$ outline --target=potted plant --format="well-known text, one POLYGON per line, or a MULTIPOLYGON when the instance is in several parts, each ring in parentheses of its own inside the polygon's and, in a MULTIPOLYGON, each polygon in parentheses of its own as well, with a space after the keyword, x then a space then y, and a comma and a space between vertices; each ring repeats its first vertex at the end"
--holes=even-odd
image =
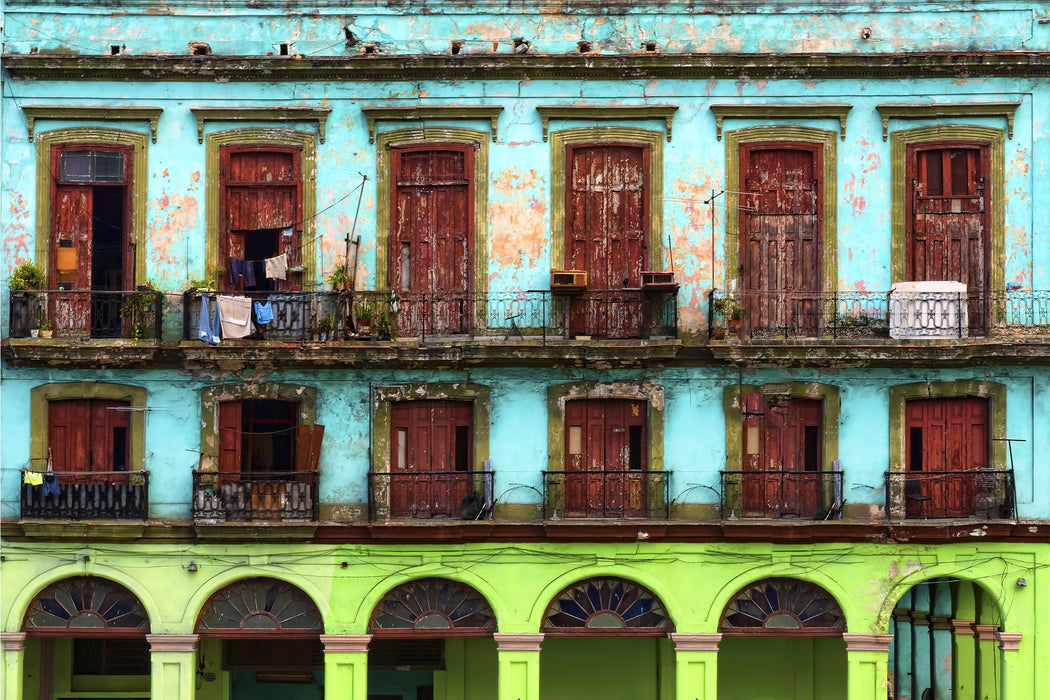
POLYGON ((739 331, 740 323, 742 315, 742 310, 735 298, 730 296, 715 298, 712 303, 714 311, 722 318, 731 333, 735 333, 739 331))
POLYGON ((36 329, 31 327, 38 316, 42 315, 42 308, 38 299, 37 291, 46 289, 47 285, 46 275, 38 266, 32 263, 26 262, 18 266, 12 271, 9 281, 11 312, 11 329, 12 337, 25 337, 29 335, 36 338, 36 329), (41 307, 34 311, 33 306, 41 307))
POLYGON ((354 305, 354 327, 358 335, 370 335, 371 331, 373 316, 375 311, 373 303, 369 299, 365 299, 354 305))
POLYGON ((335 329, 335 319, 333 314, 329 314, 321 319, 317 326, 321 341, 326 341, 330 335, 334 337, 333 333, 335 329))
POLYGON ((338 291, 345 291, 353 287, 353 279, 348 270, 346 264, 337 264, 330 275, 326 279, 332 286, 333 290, 338 291))
POLYGON ((39 333, 40 337, 45 338, 51 338, 53 335, 53 331, 51 323, 47 320, 44 320, 40 325, 39 329, 39 333))
POLYGON ((140 340, 145 337, 149 315, 155 311, 156 297, 156 291, 155 284, 151 281, 147 281, 144 285, 139 285, 137 291, 128 293, 120 309, 120 317, 128 322, 125 333, 126 337, 136 340, 140 340))

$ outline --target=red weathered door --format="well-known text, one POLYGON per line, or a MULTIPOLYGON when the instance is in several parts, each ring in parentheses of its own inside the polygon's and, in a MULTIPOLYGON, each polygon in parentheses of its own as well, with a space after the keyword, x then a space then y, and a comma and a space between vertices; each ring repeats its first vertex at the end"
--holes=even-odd
POLYGON ((909 144, 908 149, 908 179, 911 185, 908 191, 906 261, 907 279, 913 281, 955 281, 967 284, 969 329, 971 336, 985 333, 988 304, 989 274, 988 260, 990 220, 986 189, 989 173, 989 148, 987 144, 960 142, 941 142, 930 144, 909 144))
POLYGON ((988 399, 972 397, 954 397, 908 401, 906 408, 906 453, 908 457, 908 479, 918 480, 921 488, 906 489, 908 515, 912 517, 920 514, 937 517, 959 517, 973 515, 976 511, 976 482, 973 470, 989 470, 989 450, 988 399))
POLYGON ((648 172, 650 154, 647 146, 614 143, 568 146, 568 171, 566 215, 566 264, 568 269, 588 271, 587 293, 570 301, 569 334, 586 334, 619 338, 642 336, 646 325, 645 301, 639 291, 647 254, 649 209, 648 172))
POLYGON ((469 331, 472 305, 468 294, 472 277, 473 235, 473 191, 474 149, 472 145, 448 143, 417 145, 394 148, 392 160, 393 182, 388 284, 401 298, 398 324, 401 332, 436 334, 461 334, 469 331))
POLYGON ((564 508, 566 517, 647 517, 648 494, 646 452, 646 405, 644 401, 609 399, 570 400, 566 404, 566 459, 564 481, 564 508))
POLYGON ((64 472, 92 472, 125 471, 129 468, 130 448, 130 413, 126 410, 129 402, 95 399, 52 400, 48 404, 48 444, 53 470, 64 472))
POLYGON ((292 280, 266 280, 262 260, 286 254, 288 268, 301 264, 302 195, 301 150, 297 148, 283 148, 266 145, 223 146, 220 153, 221 207, 220 217, 223 227, 220 237, 219 264, 228 271, 220 280, 220 289, 287 290, 292 289, 292 280), (231 278, 230 257, 255 262, 255 285, 245 285, 243 277, 235 282, 231 278))
POLYGON ((823 261, 821 213, 823 205, 822 145, 807 143, 751 143, 740 146, 741 179, 740 216, 740 271, 744 332, 790 333, 797 335, 816 335, 822 326, 820 294, 823 288, 823 261))
POLYGON ((821 468, 822 462, 822 402, 811 399, 786 399, 774 405, 760 393, 755 392, 745 396, 744 408, 742 501, 744 517, 781 517, 785 516, 812 517, 822 508, 821 468))
POLYGON ((48 314, 54 330, 59 333, 90 334, 94 337, 118 337, 121 330, 120 308, 123 301, 120 294, 105 294, 128 290, 131 285, 132 252, 127 235, 127 222, 130 217, 130 201, 127 188, 131 175, 131 149, 89 144, 55 145, 51 153, 52 184, 49 247, 49 287, 67 292, 50 298, 48 314))
POLYGON ((473 404, 467 401, 419 400, 394 403, 391 407, 391 446, 390 505, 391 517, 451 517, 456 514, 462 502, 473 490, 471 467, 473 460, 473 404))

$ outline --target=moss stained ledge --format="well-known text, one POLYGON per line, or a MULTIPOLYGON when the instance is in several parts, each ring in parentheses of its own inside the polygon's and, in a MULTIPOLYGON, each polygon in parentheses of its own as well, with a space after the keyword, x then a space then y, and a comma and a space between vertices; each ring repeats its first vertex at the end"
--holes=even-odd
POLYGON ((809 79, 850 78, 871 80, 873 75, 892 75, 894 79, 921 78, 1050 77, 1050 51, 995 51, 966 53, 932 52, 869 54, 771 54, 536 54, 514 55, 406 55, 312 56, 301 58, 232 55, 172 56, 5 54, 0 58, 14 80, 193 81, 286 81, 307 82, 330 81, 401 82, 411 80, 440 80, 603 79, 626 80, 650 78, 685 79, 809 79))

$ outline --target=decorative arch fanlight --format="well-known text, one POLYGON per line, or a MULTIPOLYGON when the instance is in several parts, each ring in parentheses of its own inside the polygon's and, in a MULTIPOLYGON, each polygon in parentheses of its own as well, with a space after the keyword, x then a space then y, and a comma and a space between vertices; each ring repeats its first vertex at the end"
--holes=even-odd
POLYGON ((544 617, 542 632, 547 634, 562 635, 594 634, 599 635, 663 635, 674 629, 660 600, 649 590, 635 583, 620 578, 596 578, 577 583, 563 591, 550 605, 544 617))
POLYGON ((811 583, 791 578, 769 578, 754 583, 742 590, 730 601, 721 618, 719 632, 732 635, 803 636, 829 636, 838 635, 845 631, 844 615, 835 600, 823 588, 811 583))
POLYGON ((485 598, 473 588, 463 583, 441 578, 426 578, 403 584, 390 591, 376 607, 369 628, 370 633, 391 636, 403 635, 410 630, 413 637, 425 634, 436 636, 487 636, 496 631, 495 615, 485 598))
POLYGON ((215 593, 204 607, 197 624, 197 632, 203 636, 222 637, 250 634, 255 636, 272 635, 282 637, 313 637, 324 632, 320 613, 313 601, 300 589, 281 580, 266 578, 252 578, 236 582, 215 593))
POLYGON ((138 598, 125 587, 111 580, 90 576, 81 576, 65 579, 51 584, 38 595, 29 608, 22 627, 25 632, 36 635, 77 636, 122 636, 135 637, 150 633, 149 618, 138 598))

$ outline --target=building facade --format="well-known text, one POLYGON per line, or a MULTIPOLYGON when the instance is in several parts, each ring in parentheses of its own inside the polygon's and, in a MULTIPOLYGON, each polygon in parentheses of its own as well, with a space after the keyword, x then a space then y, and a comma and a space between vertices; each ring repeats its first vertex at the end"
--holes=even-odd
POLYGON ((2 67, 1 484, 3 699, 470 699, 1050 699, 1050 641, 1036 633, 1050 617, 1050 475, 1050 258, 1046 114, 1050 108, 1050 5, 1003 1, 952 3, 460 3, 209 2, 124 0, 90 8, 64 0, 5 3, 2 67))

